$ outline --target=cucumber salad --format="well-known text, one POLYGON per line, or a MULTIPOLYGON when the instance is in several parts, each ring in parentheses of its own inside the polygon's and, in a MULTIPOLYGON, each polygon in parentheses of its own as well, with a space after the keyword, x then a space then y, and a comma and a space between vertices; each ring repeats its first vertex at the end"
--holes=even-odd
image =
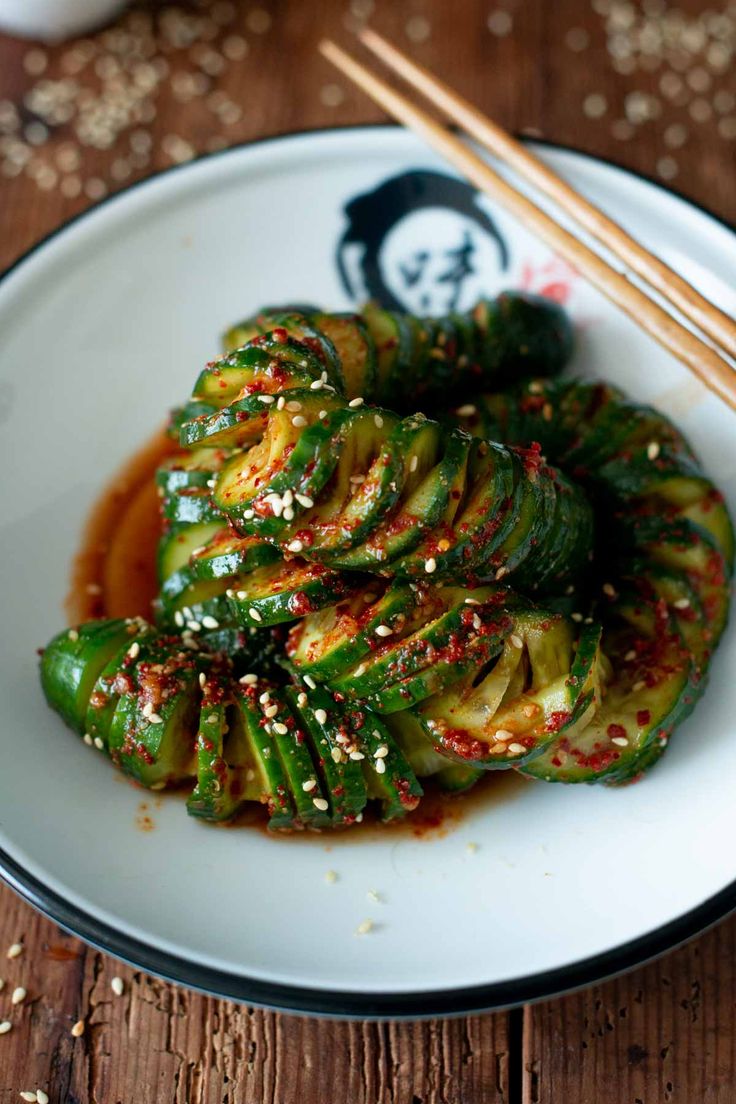
POLYGON ((486 771, 511 769, 544 782, 621 784, 636 779, 656 761, 705 688, 710 660, 727 618, 735 541, 726 506, 680 431, 659 411, 628 399, 614 384, 559 377, 573 347, 572 325, 556 303, 509 291, 462 314, 423 319, 369 305, 360 313, 330 313, 305 304, 266 308, 226 332, 224 354, 203 369, 186 404, 171 414, 169 433, 180 445, 156 471, 161 521, 157 560, 159 592, 149 618, 98 619, 61 631, 42 652, 41 681, 48 702, 80 736, 141 785, 155 789, 187 786, 189 814, 211 821, 229 821, 251 802, 260 803, 272 830, 343 827, 359 822, 371 802, 385 821, 403 817, 421 802, 426 777, 450 793, 470 789, 486 771))

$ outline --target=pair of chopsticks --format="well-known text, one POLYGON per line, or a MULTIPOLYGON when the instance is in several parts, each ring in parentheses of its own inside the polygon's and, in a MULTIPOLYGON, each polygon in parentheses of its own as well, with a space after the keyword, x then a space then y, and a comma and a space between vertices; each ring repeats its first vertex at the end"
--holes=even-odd
POLYGON ((330 40, 320 43, 321 53, 392 116, 425 139, 479 189, 492 197, 532 230, 661 345, 683 362, 705 385, 736 411, 736 370, 724 356, 736 357, 736 322, 697 291, 686 280, 641 245, 620 226, 583 197, 524 146, 459 95, 372 30, 365 28, 358 35, 364 45, 471 137, 551 199, 581 227, 606 247, 613 256, 663 297, 666 302, 701 332, 698 336, 638 286, 511 185, 456 135, 330 40))

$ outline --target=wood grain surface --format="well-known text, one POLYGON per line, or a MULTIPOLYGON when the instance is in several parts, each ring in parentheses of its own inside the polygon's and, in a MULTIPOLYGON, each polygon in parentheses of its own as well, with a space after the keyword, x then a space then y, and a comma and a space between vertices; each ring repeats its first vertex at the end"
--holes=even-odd
MULTIPOLYGON (((674 14, 662 0, 459 1, 279 0, 259 5, 204 0, 197 4, 134 6, 142 38, 151 12, 153 48, 166 58, 140 118, 121 127, 112 111, 112 134, 85 145, 69 118, 35 129, 47 101, 70 90, 38 90, 39 83, 75 79, 89 100, 115 81, 114 66, 99 59, 126 46, 107 31, 90 37, 93 74, 72 75, 75 43, 44 49, 0 34, 0 266, 6 266, 60 223, 109 190, 207 150, 290 130, 374 121, 382 117, 358 92, 343 86, 314 48, 324 32, 350 43, 350 28, 366 17, 505 125, 610 158, 667 183, 728 220, 736 219, 734 140, 736 136, 736 86, 732 58, 736 45, 736 7, 716 0, 706 13, 698 0, 682 0, 674 14), (189 43, 180 13, 203 22, 204 46, 189 43)), ((730 921, 652 965, 580 993, 511 1013, 411 1024, 346 1024, 277 1015, 202 996, 136 972, 77 942, 3 888, 0 892, 0 1018, 14 1025, 0 1040, 0 1104, 41 1089, 53 1104, 476 1104, 731 1104, 736 1098, 736 922, 730 921), (18 985, 28 990, 24 1001, 12 1006, 11 994, 18 985), (6 948, 21 940, 20 956, 6 960, 6 948), (115 976, 125 983, 121 996, 110 985, 115 976), (74 1038, 71 1026, 83 1019, 84 1033, 74 1038)))

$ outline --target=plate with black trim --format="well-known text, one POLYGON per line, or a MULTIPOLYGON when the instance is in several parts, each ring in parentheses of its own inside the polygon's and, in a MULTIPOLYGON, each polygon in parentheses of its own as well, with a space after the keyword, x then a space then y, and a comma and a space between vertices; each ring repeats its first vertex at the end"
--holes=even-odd
MULTIPOLYGON (((4 447, 0 762, 0 866, 7 881, 37 907, 86 940, 157 975, 250 1003, 333 1016, 424 1016, 500 1007, 548 995, 607 976, 672 946, 728 913, 736 904, 736 805, 733 801, 736 634, 727 632, 711 670, 709 690, 658 766, 640 784, 619 789, 528 784, 492 789, 442 832, 269 838, 261 831, 211 828, 186 817, 182 801, 160 797, 150 812, 154 830, 142 832, 137 821, 143 793, 120 781, 104 758, 71 736, 46 706, 38 685, 35 650, 61 627, 70 567, 90 505, 113 472, 160 424, 163 412, 184 398, 199 367, 217 351, 220 332, 264 302, 314 301, 343 310, 369 296, 423 314, 466 309, 481 295, 516 286, 557 298, 571 312, 579 335, 573 370, 585 377, 605 377, 672 416, 692 441, 710 475, 736 506, 734 415, 513 219, 462 183, 414 138, 396 127, 365 127, 286 136, 219 153, 131 187, 58 230, 5 274, 0 286, 0 410, 4 447)), ((539 146, 540 155, 727 310, 736 310, 736 240, 730 228, 669 191, 606 163, 558 147, 539 146)))

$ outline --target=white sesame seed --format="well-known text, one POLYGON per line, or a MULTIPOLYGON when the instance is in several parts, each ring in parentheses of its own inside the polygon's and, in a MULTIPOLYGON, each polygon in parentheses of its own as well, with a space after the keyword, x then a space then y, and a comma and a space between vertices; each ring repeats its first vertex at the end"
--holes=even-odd
POLYGON ((482 627, 482 622, 480 618, 477 614, 473 614, 472 623, 475 630, 479 632, 482 627))
POLYGON ((285 409, 292 413, 296 413, 302 409, 302 403, 297 400, 291 400, 285 403, 285 409))
POLYGON ((382 428, 384 424, 384 419, 377 413, 374 417, 374 423, 377 428, 382 428))
POLYGON ((387 637, 391 635, 393 631, 390 627, 384 624, 381 624, 376 627, 375 632, 378 636, 383 638, 387 637))
POLYGON ((154 710, 153 703, 149 701, 145 703, 142 709, 142 715, 147 718, 149 717, 154 710))
POLYGON ((212 713, 206 718, 204 723, 209 725, 213 725, 217 723, 219 719, 218 715, 216 713, 212 713))
POLYGON ((384 759, 379 759, 374 762, 375 769, 378 774, 384 774, 386 770, 386 765, 384 759))
POLYGON ((619 746, 628 746, 629 742, 628 738, 624 736, 625 737, 612 737, 611 742, 619 746))
POLYGON ((273 395, 267 394, 260 394, 258 397, 258 401, 267 405, 273 404, 275 400, 273 395))
POLYGON ((477 407, 473 404, 466 404, 456 409, 456 414, 459 416, 471 416, 477 413, 477 407))
POLYGON ((583 614, 579 612, 574 612, 570 615, 573 622, 581 623, 583 619, 583 614))
POLYGON ((198 680, 200 688, 205 688, 207 680, 206 675, 203 671, 199 673, 198 680))
POLYGON ((8 1020, 0 1022, 0 1035, 3 1035, 9 1032, 12 1028, 12 1023, 8 1020))
POLYGON ((138 641, 134 641, 130 646, 127 652, 128 656, 132 659, 136 659, 140 653, 140 645, 138 641))
POLYGON ((21 1091, 19 1095, 21 1099, 29 1104, 37 1104, 37 1096, 36 1092, 28 1091, 21 1091))
POLYGON ((274 722, 272 727, 274 732, 279 735, 284 735, 288 734, 288 727, 284 723, 280 722, 274 722))
POLYGON ((329 884, 333 884, 338 881, 338 876, 335 870, 328 870, 325 874, 325 881, 329 884))
POLYGON ((248 673, 240 678, 239 682, 244 685, 252 686, 257 684, 258 680, 258 676, 253 673, 248 673))
POLYGON ((111 988, 113 992, 116 996, 122 996, 124 992, 124 984, 123 980, 118 976, 114 976, 111 981, 111 988))
POLYGON ((689 598, 684 597, 677 600, 672 604, 675 609, 681 610, 689 608, 691 604, 689 598))
POLYGON ((279 396, 277 400, 277 410, 281 411, 284 409, 286 400, 283 396, 279 396))
POLYGON ((520 650, 523 646, 523 640, 519 635, 515 634, 511 634, 509 638, 511 645, 515 648, 520 650))
POLYGON ((285 521, 292 521, 294 518, 294 509, 290 506, 286 506, 283 511, 283 517, 285 521))
POLYGON ((184 626, 184 616, 180 610, 176 610, 174 613, 173 618, 176 626, 180 628, 184 626))
POLYGON ((646 684, 644 680, 639 680, 633 684, 632 688, 633 692, 639 692, 645 688, 646 684))
POLYGON ((49 1104, 49 1098, 46 1092, 41 1089, 37 1089, 36 1094, 37 1104, 49 1104))
POLYGON ((322 420, 326 418, 328 412, 323 409, 318 412, 318 417, 321 421, 322 420))
POLYGON ((301 691, 297 697, 297 704, 300 708, 304 708, 308 703, 308 698, 305 692, 301 691))
POLYGON ((360 663, 358 667, 354 670, 354 677, 360 677, 364 673, 368 666, 364 663, 360 663))
POLYGON ((466 847, 466 851, 472 854, 477 852, 478 848, 478 844, 472 841, 467 843, 466 847))
POLYGON ((244 517, 247 521, 253 519, 255 512, 253 509, 246 509, 244 512, 244 517))
POLYGON ((339 748, 336 747, 331 750, 330 754, 333 762, 337 763, 341 763, 343 760, 343 754, 339 748))
POLYGON ((310 385, 310 390, 321 390, 324 386, 324 382, 322 379, 318 379, 312 381, 310 385))
POLYGON ((312 689, 316 689, 316 683, 313 678, 308 674, 303 675, 303 681, 308 688, 312 689))
POLYGON ((356 929, 355 934, 360 935, 368 934, 372 930, 374 925, 372 920, 367 918, 360 923, 356 929))
POLYGON ((287 550, 297 554, 303 550, 303 545, 302 540, 296 539, 287 544, 287 550))
POLYGON ((516 742, 508 744, 508 751, 514 754, 522 754, 527 750, 524 746, 516 742))
POLYGON ((255 607, 251 607, 248 612, 250 617, 257 622, 262 622, 262 616, 260 612, 255 607))
POLYGON ((310 792, 316 788, 317 784, 316 779, 311 779, 302 783, 302 789, 306 792, 310 792))
POLYGON ((630 649, 624 656, 624 661, 630 662, 636 659, 637 654, 635 649, 630 649))
POLYGON ((151 713, 148 718, 149 723, 156 725, 163 723, 163 719, 159 714, 155 713, 151 713))
POLYGON ((437 565, 435 557, 430 557, 425 561, 424 566, 425 572, 429 574, 434 573, 436 569, 437 565))
POLYGON ((83 737, 83 742, 88 746, 93 746, 93 739, 89 733, 85 733, 83 737))
POLYGON ((480 601, 474 598, 466 597, 464 600, 464 604, 471 605, 481 605, 480 601))
POLYGON ((75 629, 70 629, 67 634, 69 641, 76 642, 79 638, 79 632, 75 629))
POLYGON ((11 998, 11 1004, 15 1006, 23 1002, 27 996, 27 992, 25 988, 21 986, 14 988, 11 998))
POLYGON ((102 739, 97 735, 94 739, 94 746, 99 750, 104 750, 104 743, 102 739))
POLYGON ((195 619, 189 619, 186 624, 189 631, 195 633, 201 631, 202 626, 200 622, 195 619))
POLYGON ((219 621, 211 615, 207 615, 202 618, 202 626, 206 629, 217 629, 219 626, 219 621))
POLYGON ((238 590, 235 595, 236 599, 240 601, 245 600, 247 596, 247 592, 243 590, 238 590))
POLYGON ((300 415, 296 415, 291 419, 293 427, 303 427, 307 425, 307 420, 304 416, 300 415))
POLYGON ((315 710, 314 714, 316 721, 320 724, 325 724, 327 720, 327 714, 325 710, 321 708, 315 710))
POLYGON ((504 566, 500 566, 495 573, 495 579, 499 580, 509 573, 509 569, 504 566))
POLYGON ((386 757, 389 753, 389 749, 387 745, 382 744, 375 750, 374 754, 374 758, 378 759, 382 759, 386 757))
POLYGON ((604 583, 602 587, 602 592, 607 596, 612 598, 616 597, 616 593, 615 589, 612 584, 608 583, 604 583))
POLYGON ((313 803, 314 807, 320 811, 326 812, 329 808, 329 802, 324 798, 317 797, 313 799, 313 803))
POLYGON ((267 719, 271 719, 277 715, 278 711, 278 705, 274 704, 269 706, 264 709, 264 714, 267 719))
POLYGON ((366 895, 368 900, 374 903, 381 903, 383 899, 381 895, 377 890, 373 889, 369 889, 366 895))
POLYGON ((362 397, 358 397, 351 400, 347 405, 351 408, 357 408, 364 404, 364 400, 362 397))
POLYGON ((313 499, 301 493, 295 492, 294 496, 297 502, 305 508, 309 508, 313 507, 314 503, 313 499))
POLYGON ((365 755, 361 752, 357 751, 351 751, 349 754, 349 758, 354 761, 360 761, 365 759, 365 755))
POLYGON ((82 1036, 85 1030, 85 1024, 83 1020, 79 1020, 72 1026, 71 1031, 71 1035, 76 1038, 78 1038, 82 1036))
POLYGON ((498 729, 495 734, 495 739, 499 741, 507 741, 513 739, 513 733, 507 730, 502 729, 498 729))

